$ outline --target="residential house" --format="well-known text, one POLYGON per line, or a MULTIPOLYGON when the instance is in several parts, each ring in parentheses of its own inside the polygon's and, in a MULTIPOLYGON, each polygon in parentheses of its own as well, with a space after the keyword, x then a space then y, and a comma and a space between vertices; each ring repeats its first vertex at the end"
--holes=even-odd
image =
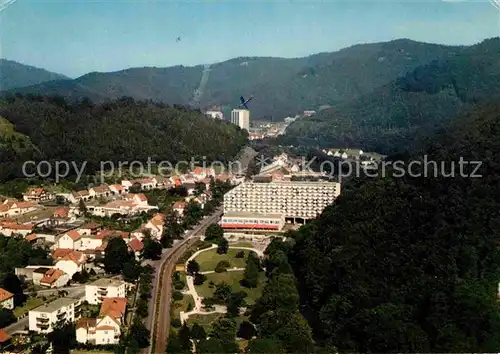
POLYGON ((159 208, 156 206, 151 206, 147 204, 147 200, 139 202, 137 200, 141 197, 136 197, 131 200, 119 200, 113 201, 101 206, 96 206, 88 207, 88 211, 94 215, 102 217, 110 217, 116 214, 124 216, 130 216, 138 214, 142 212, 146 212, 157 209, 159 208))
POLYGON ((126 298, 126 282, 116 279, 102 278, 97 280, 92 283, 85 286, 85 298, 88 303, 93 305, 101 303, 105 298, 126 298))
POLYGON ((123 190, 123 192, 127 192, 128 194, 128 192, 133 185, 134 183, 132 181, 126 180, 122 180, 121 183, 123 190))
POLYGON ((133 184, 137 183, 141 185, 141 189, 145 190, 149 190, 154 189, 157 187, 157 182, 156 178, 147 177, 149 178, 144 178, 137 180, 134 181, 133 184))
POLYGON ((80 248, 81 244, 81 238, 82 236, 78 231, 72 230, 60 235, 57 240, 54 248, 63 249, 69 249, 76 250, 80 248))
MULTIPOLYGON (((49 266, 39 266, 35 268, 34 268, 31 273, 31 279, 34 285, 40 286, 43 278, 46 273, 50 270, 54 268, 55 267, 49 266)), ((26 280, 29 280, 29 272, 23 272, 26 277, 26 280)), ((16 276, 17 274, 17 268, 16 270, 16 276)))
POLYGON ((55 300, 47 304, 42 305, 30 311, 29 312, 29 330, 39 333, 46 334, 52 332, 54 328, 57 324, 66 322, 73 323, 79 318, 81 317, 81 311, 82 299, 63 297, 55 300))
POLYGON ((20 235, 24 237, 33 232, 34 226, 33 224, 21 224, 11 221, 0 221, 0 234, 2 234, 5 236, 9 237, 15 235, 20 235))
POLYGON ((0 307, 12 310, 13 308, 14 310, 14 294, 13 294, 6 290, 2 288, 0 288, 0 307))
POLYGON ((71 195, 68 196, 68 200, 72 203, 78 203, 81 201, 79 200, 87 201, 91 199, 91 196, 88 190, 82 190, 80 191, 72 192, 71 195))
POLYGON ((87 235, 96 234, 101 230, 103 229, 103 226, 99 224, 95 223, 87 223, 77 228, 78 232, 82 235, 87 235))
POLYGON ((54 195, 45 190, 42 186, 38 188, 30 188, 24 193, 23 194, 23 200, 25 201, 34 202, 39 203, 37 202, 42 202, 50 200, 54 198, 54 195))
POLYGON ((40 281, 40 286, 45 286, 51 288, 57 288, 65 286, 70 280, 70 278, 68 274, 67 274, 63 271, 57 268, 53 268, 51 269, 50 269, 45 273, 40 281))
POLYGON ((118 344, 121 333, 121 326, 124 320, 124 318, 127 302, 126 298, 105 298, 102 303, 99 316, 96 318, 86 318, 79 321, 76 326, 76 338, 79 343, 87 343, 95 345, 99 345, 118 344))
POLYGON ((114 185, 110 185, 109 188, 112 195, 120 195, 124 193, 125 193, 125 191, 124 187, 120 184, 112 184, 114 185))
POLYGON ((82 272, 85 268, 87 259, 86 255, 82 252, 69 249, 57 249, 52 252, 52 257, 56 262, 55 267, 63 271, 68 274, 71 279, 76 272, 82 272))
POLYGON ((173 187, 174 185, 170 180, 170 179, 165 177, 159 176, 160 177, 156 177, 157 183, 157 188, 160 189, 169 189, 173 187))
POLYGON ((173 205, 173 210, 181 217, 184 215, 185 207, 186 209, 187 203, 185 202, 175 202, 173 205))
POLYGON ((0 330, 0 351, 10 345, 9 344, 12 338, 5 330, 1 329, 0 330))
POLYGON ((211 176, 215 176, 215 172, 213 168, 208 168, 196 167, 192 173, 192 174, 196 180, 200 180, 211 176))
POLYGON ((140 259, 141 253, 144 247, 144 245, 142 241, 135 237, 133 237, 128 244, 128 247, 130 251, 134 253, 135 257, 137 260, 140 259))
POLYGON ((0 217, 6 217, 20 215, 37 210, 40 207, 32 202, 22 202, 10 199, 6 199, 0 206, 0 217))
POLYGON ((160 213, 156 213, 144 226, 145 229, 150 231, 151 236, 154 238, 159 239, 162 237, 164 226, 165 219, 165 215, 160 213))
POLYGON ((93 187, 89 189, 89 193, 92 198, 96 198, 107 197, 111 195, 111 191, 109 187, 108 186, 104 184, 99 186, 93 187))

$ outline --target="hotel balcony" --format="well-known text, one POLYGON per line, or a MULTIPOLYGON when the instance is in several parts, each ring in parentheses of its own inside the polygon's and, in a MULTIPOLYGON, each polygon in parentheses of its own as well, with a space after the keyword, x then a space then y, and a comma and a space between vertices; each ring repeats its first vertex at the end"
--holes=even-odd
POLYGON ((40 318, 36 318, 37 324, 37 326, 39 322, 40 323, 44 324, 49 322, 51 320, 47 317, 42 318, 38 317, 40 318))

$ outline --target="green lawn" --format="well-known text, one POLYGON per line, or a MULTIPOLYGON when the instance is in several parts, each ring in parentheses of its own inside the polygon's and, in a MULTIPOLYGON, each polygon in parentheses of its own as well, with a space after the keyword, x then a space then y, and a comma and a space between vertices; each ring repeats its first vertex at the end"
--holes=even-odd
POLYGON ((190 302, 193 307, 194 307, 194 301, 192 296, 190 295, 184 295, 183 300, 174 302, 172 305, 173 312, 174 318, 180 318, 180 312, 182 311, 187 312, 188 305, 190 302))
MULTIPOLYGON (((212 324, 220 318, 225 317, 225 314, 219 313, 213 313, 215 314, 201 315, 199 314, 191 316, 187 319, 187 324, 191 327, 195 323, 202 326, 209 335, 212 328, 212 324)), ((241 322, 249 319, 244 316, 239 316, 233 319, 236 323, 238 329, 241 322)))
POLYGON ((18 307, 13 310, 14 316, 19 317, 31 310, 43 304, 45 302, 40 298, 29 298, 24 304, 22 307, 18 307))
POLYGON ((227 260, 230 264, 230 268, 236 267, 239 268, 244 268, 246 264, 246 259, 250 251, 246 250, 242 251, 246 254, 244 258, 235 258, 236 254, 242 250, 235 249, 229 249, 227 254, 223 254, 221 255, 216 252, 216 249, 213 249, 200 253, 195 259, 200 266, 200 272, 209 271, 213 271, 218 263, 223 260, 227 260))
POLYGON ((250 242, 238 242, 233 244, 229 243, 229 247, 241 247, 254 248, 253 244, 250 242))
POLYGON ((259 285, 255 288, 251 289, 247 288, 241 286, 239 282, 243 277, 243 271, 234 271, 230 272, 218 273, 207 274, 207 279, 203 285, 197 286, 195 287, 198 294, 202 297, 212 297, 214 292, 215 288, 209 288, 210 281, 212 281, 216 284, 223 282, 230 284, 233 290, 233 292, 244 291, 248 294, 245 300, 249 305, 254 304, 256 300, 261 296, 262 290, 264 286, 266 281, 266 277, 264 272, 261 272, 259 278, 259 285))

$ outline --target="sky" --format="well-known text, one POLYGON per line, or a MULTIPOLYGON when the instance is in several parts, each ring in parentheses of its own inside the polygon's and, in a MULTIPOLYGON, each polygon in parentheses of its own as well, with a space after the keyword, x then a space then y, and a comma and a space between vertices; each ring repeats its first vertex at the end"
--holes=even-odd
POLYGON ((355 44, 386 41, 398 38, 404 38, 433 43, 470 45, 500 35, 500 9, 496 9, 488 0, 476 1, 465 0, 375 1, 261 0, 193 1, 183 0, 171 1, 61 0, 57 1, 31 0, 17 0, 0 12, 0 57, 39 67, 75 78, 89 72, 97 71, 101 72, 116 71, 132 67, 190 65, 213 63, 241 56, 265 56, 298 57, 320 52, 333 51, 355 44))

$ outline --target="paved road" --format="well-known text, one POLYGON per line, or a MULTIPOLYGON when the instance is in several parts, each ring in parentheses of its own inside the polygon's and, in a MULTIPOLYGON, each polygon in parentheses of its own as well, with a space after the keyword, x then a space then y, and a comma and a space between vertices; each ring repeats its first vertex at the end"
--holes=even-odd
MULTIPOLYGON (((164 250, 161 260, 153 262, 148 262, 155 270, 152 289, 152 296, 149 302, 148 311, 148 315, 144 322, 145 326, 150 330, 151 334, 150 342, 152 343, 152 338, 154 326, 153 322, 157 322, 157 337, 161 341, 157 341, 154 353, 164 353, 166 349, 166 341, 170 324, 170 317, 169 313, 170 307, 170 283, 172 270, 178 258, 185 250, 185 246, 189 240, 195 236, 202 234, 209 225, 217 221, 222 216, 222 206, 211 215, 201 220, 200 223, 187 233, 185 235, 183 240, 179 240, 174 244, 172 248, 164 250), (161 276, 163 278, 161 296, 162 296, 161 307, 158 311, 159 315, 155 321, 154 316, 156 309, 156 304, 157 290, 161 276), (163 274, 160 274, 161 267, 165 264, 163 274), (161 350, 157 350, 160 345, 161 350)), ((148 354, 152 351, 151 347, 142 350, 141 353, 148 354)))

